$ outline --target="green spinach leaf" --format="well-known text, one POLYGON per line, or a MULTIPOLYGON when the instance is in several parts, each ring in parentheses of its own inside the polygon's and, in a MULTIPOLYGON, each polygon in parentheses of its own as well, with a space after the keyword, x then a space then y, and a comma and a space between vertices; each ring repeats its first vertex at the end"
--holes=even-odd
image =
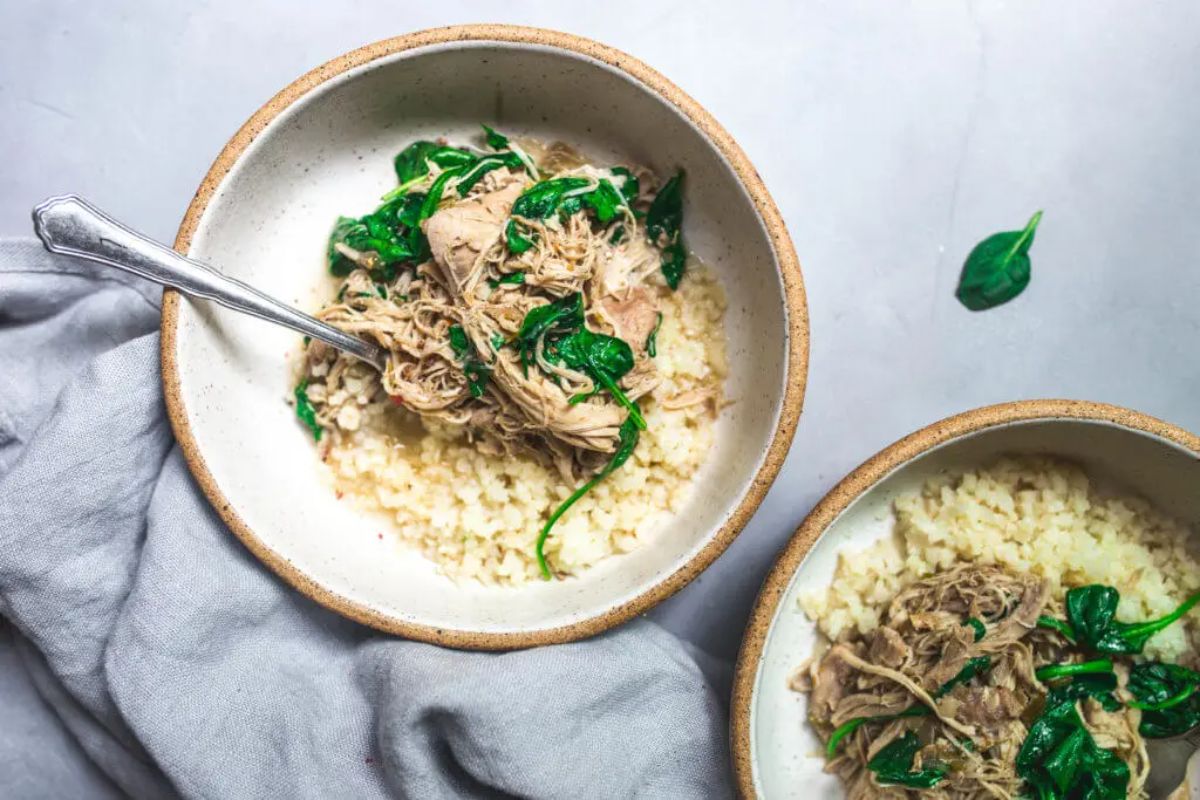
POLYGON ((973 618, 968 618, 964 624, 972 628, 974 632, 974 641, 977 642, 983 639, 986 634, 986 626, 981 620, 971 617, 973 618))
POLYGON ((663 314, 658 312, 656 320, 656 324, 648 336, 645 345, 645 350, 650 357, 656 357, 657 342, 657 338, 663 319, 663 314))
POLYGON ((449 341, 452 349, 463 367, 464 374, 467 378, 469 393, 476 399, 481 398, 485 392, 491 373, 491 368, 477 357, 471 345, 465 330, 459 325, 453 325, 449 330, 449 341))
POLYGON ((1039 800, 1123 800, 1126 796, 1130 776, 1128 766, 1112 752, 1099 748, 1086 729, 1076 710, 1073 699, 1055 704, 1047 704, 1045 711, 1032 725, 1016 759, 1017 772, 1026 782, 1039 800))
POLYGON ((1115 617, 1120 595, 1115 588, 1099 585, 1090 585, 1069 590, 1066 599, 1068 620, 1079 642, 1099 652, 1122 655, 1140 654, 1150 637, 1181 618, 1200 602, 1200 593, 1191 596, 1170 614, 1156 620, 1136 623, 1125 623, 1116 621, 1115 617))
POLYGON ((1139 731, 1148 738, 1165 738, 1184 734, 1200 725, 1200 673, 1181 666, 1156 662, 1147 662, 1135 665, 1130 672, 1127 688, 1135 699, 1127 705, 1143 710, 1139 731))
POLYGON ((296 416, 311 432, 315 441, 320 441, 323 429, 317 421, 315 409, 307 395, 308 380, 304 379, 296 386, 294 392, 296 416))
POLYGON ((544 552, 545 543, 552 528, 567 510, 601 481, 625 463, 632 454, 639 440, 639 429, 630 415, 620 427, 618 443, 613 455, 604 468, 574 491, 550 516, 540 532, 536 545, 536 557, 543 576, 547 580, 552 577, 544 552))
POLYGON ((684 174, 681 170, 661 188, 653 200, 646 217, 647 234, 651 242, 660 248, 663 254, 661 268, 664 278, 671 289, 677 289, 684 273, 686 261, 686 250, 682 235, 682 187, 684 174))
POLYGON ((987 671, 991 665, 991 658, 987 656, 981 656, 968 660, 967 662, 956 676, 939 688, 932 696, 936 698, 941 698, 958 686, 987 671))
POLYGON ((948 769, 944 764, 928 764, 916 771, 912 770, 915 757, 923 746, 917 734, 910 730, 880 750, 878 754, 868 762, 868 768, 875 773, 877 781, 882 785, 896 785, 920 789, 933 787, 946 776, 948 769))
POLYGON ((460 168, 474 164, 478 156, 468 151, 439 144, 429 141, 415 141, 395 156, 393 163, 398 182, 402 187, 429 174, 429 161, 443 169, 460 168))
POLYGON ((965 307, 973 311, 985 310, 1012 300, 1027 287, 1031 274, 1031 263, 1028 253, 1043 211, 1037 211, 1023 230, 993 234, 977 245, 967 257, 962 270, 956 296, 965 307))

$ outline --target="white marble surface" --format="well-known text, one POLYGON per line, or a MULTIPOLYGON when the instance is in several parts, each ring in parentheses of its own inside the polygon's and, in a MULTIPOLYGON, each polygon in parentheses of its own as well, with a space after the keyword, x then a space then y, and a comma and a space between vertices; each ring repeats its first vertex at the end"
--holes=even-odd
POLYGON ((466 21, 502 21, 558 28, 605 41, 650 62, 704 104, 738 139, 766 180, 787 219, 802 261, 812 320, 812 356, 805 410, 790 458, 759 513, 726 555, 653 616, 721 658, 733 657, 755 592, 774 555, 814 502, 845 473, 892 440, 948 414, 994 402, 1051 395, 1124 404, 1200 431, 1200 267, 1195 229, 1200 213, 1200 7, 1186 0, 1136 4, 1112 0, 933 2, 647 2, 403 3, 92 2, 13 2, 0 6, 0 234, 27 234, 29 206, 51 192, 77 191, 154 235, 169 241, 197 183, 228 136, 272 93, 307 69, 354 46, 409 30, 466 21), (954 283, 966 251, 985 234, 1020 227, 1038 207, 1046 210, 1033 250, 1033 281, 1023 297, 998 310, 972 315, 953 300, 954 283))

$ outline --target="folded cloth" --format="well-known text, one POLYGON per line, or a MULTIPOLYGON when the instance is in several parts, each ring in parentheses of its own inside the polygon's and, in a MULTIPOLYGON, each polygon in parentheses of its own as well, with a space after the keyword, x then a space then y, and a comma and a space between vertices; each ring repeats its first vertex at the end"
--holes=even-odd
POLYGON ((379 634, 326 611, 281 583, 244 550, 203 499, 174 443, 162 404, 158 360, 158 291, 92 265, 49 256, 32 240, 0 241, 0 610, 29 642, 22 657, 42 694, 86 753, 117 786, 133 797, 269 798, 480 797, 717 797, 729 795, 723 707, 683 643, 644 618, 586 642, 508 653, 457 652, 379 634))

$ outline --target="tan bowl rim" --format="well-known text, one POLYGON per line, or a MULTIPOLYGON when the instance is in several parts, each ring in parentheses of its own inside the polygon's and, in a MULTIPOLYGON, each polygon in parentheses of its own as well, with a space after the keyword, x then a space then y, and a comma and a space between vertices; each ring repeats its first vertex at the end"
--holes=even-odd
POLYGON ((1175 443, 1200 457, 1200 437, 1169 423, 1132 410, 1096 402, 1053 399, 1010 402, 978 408, 938 421, 901 439, 877 453, 846 476, 813 508, 781 551, 765 579, 750 616, 736 664, 730 715, 731 753, 739 797, 757 798, 753 777, 750 719, 754 685, 767 635, 779 605, 797 569, 818 538, 849 505, 892 471, 933 448, 966 435, 1009 424, 1044 419, 1077 419, 1107 423, 1157 436, 1175 443))
POLYGON ((710 113, 662 75, 634 57, 600 43, 566 33, 528 27, 501 25, 462 25, 420 31, 369 44, 338 57, 301 76, 260 107, 225 145, 200 185, 183 218, 173 248, 185 255, 204 211, 220 183, 252 141, 287 107, 316 87, 349 70, 404 51, 456 42, 497 42, 549 47, 592 58, 627 75, 675 107, 708 138, 730 165, 751 198, 768 233, 784 286, 789 335, 788 368, 780 414, 768 451, 747 492, 714 537, 687 562, 628 601, 597 616, 555 628, 501 633, 442 629, 401 620, 331 592, 293 566, 287 559, 266 546, 240 517, 210 472, 189 425, 180 388, 176 352, 179 294, 165 291, 162 306, 161 368, 166 407, 173 431, 193 476, 224 522, 254 555, 291 586, 318 603, 349 618, 382 631, 435 644, 466 649, 508 649, 567 642, 595 635, 644 612, 681 589, 715 560, 739 534, 762 501, 788 453, 802 408, 808 361, 808 315, 799 262, 783 220, 765 185, 739 146, 710 113))

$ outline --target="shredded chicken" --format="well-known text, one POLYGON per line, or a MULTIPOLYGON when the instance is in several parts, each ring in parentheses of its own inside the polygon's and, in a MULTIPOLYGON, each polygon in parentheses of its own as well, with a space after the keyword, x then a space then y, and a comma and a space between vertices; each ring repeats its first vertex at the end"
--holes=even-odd
MULTIPOLYGON (((370 276, 376 254, 339 251, 361 267, 350 274, 337 301, 317 314, 324 321, 377 342, 391 354, 385 372, 379 376, 364 365, 315 341, 307 349, 305 372, 317 423, 350 431, 360 423, 355 409, 385 396, 428 421, 467 427, 483 451, 495 453, 525 452, 554 467, 569 481, 597 470, 616 447, 621 425, 629 412, 607 392, 598 392, 590 377, 550 358, 538 347, 536 369, 522 364, 516 348, 502 346, 517 334, 528 311, 577 291, 584 295, 586 324, 591 330, 624 339, 634 353, 634 366, 618 384, 631 401, 648 394, 659 384, 659 375, 646 346, 659 321, 659 295, 667 290, 656 277, 662 255, 648 241, 639 219, 626 208, 610 225, 600 226, 584 211, 563 219, 519 220, 536 245, 520 255, 509 252, 505 230, 516 199, 534 183, 525 172, 500 168, 485 175, 463 198, 448 189, 438 210, 422 223, 432 259, 404 269, 381 290, 370 276), (490 374, 481 396, 473 396, 461 356, 450 345, 450 329, 459 325, 490 374)), ((524 144, 544 172, 595 179, 601 174, 561 145, 537 148, 524 144)), ((650 173, 636 169, 641 194, 633 206, 644 212, 656 182, 650 173)), ((696 397, 675 400, 675 408, 720 397, 703 388, 696 397)))
MULTIPOLYGON (((822 656, 803 664, 790 682, 792 688, 809 694, 809 720, 824 737, 857 718, 880 718, 860 725, 840 740, 825 769, 841 778, 849 798, 927 798, 947 800, 988 797, 1017 798, 1025 787, 1016 769, 1016 755, 1044 705, 1047 689, 1035 675, 1037 667, 1073 660, 1068 642, 1036 624, 1040 615, 1063 616, 1062 603, 1053 600, 1047 581, 1031 574, 1014 574, 997 566, 960 565, 902 589, 884 610, 878 627, 865 635, 855 632, 834 643, 822 656), (924 744, 914 757, 914 771, 924 764, 940 764, 946 776, 932 787, 918 790, 880 784, 867 763, 888 745, 912 730, 924 744), (974 658, 989 657, 988 668, 963 681, 959 675, 974 658), (983 624, 986 633, 981 637, 970 619, 983 624)), ((1098 746, 1113 751, 1131 767, 1129 797, 1142 797, 1150 762, 1137 730, 1140 712, 1127 708, 1110 713, 1092 698, 1079 702, 1081 716, 1098 746)))

